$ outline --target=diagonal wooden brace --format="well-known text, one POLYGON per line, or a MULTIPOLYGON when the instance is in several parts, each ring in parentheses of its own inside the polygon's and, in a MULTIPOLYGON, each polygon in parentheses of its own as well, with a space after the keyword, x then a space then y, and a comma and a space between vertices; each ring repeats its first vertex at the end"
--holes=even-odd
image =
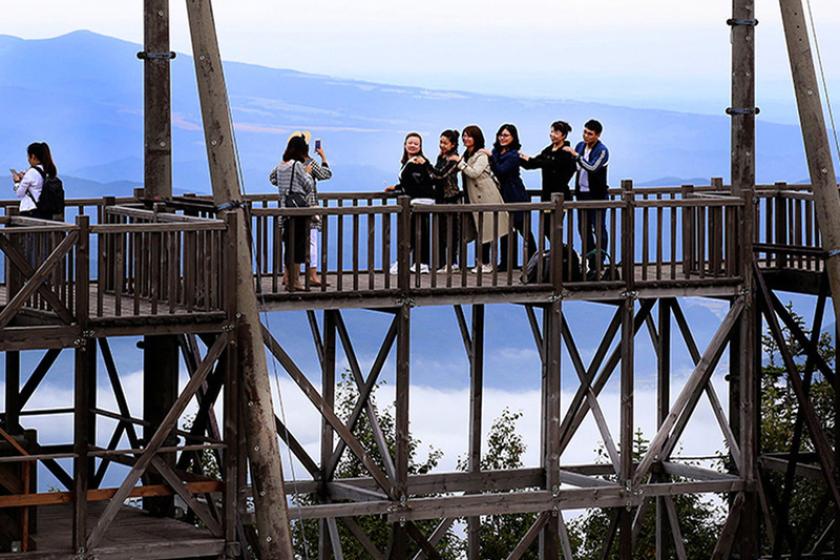
POLYGON ((224 534, 222 528, 218 521, 211 515, 208 507, 197 500, 177 474, 158 456, 152 456, 151 465, 155 468, 172 490, 180 496, 206 526, 215 537, 220 537, 224 534))
POLYGON ((380 487, 388 494, 393 497, 397 497, 397 490, 393 483, 365 450, 363 446, 336 414, 332 407, 328 405, 299 368, 267 329, 262 327, 263 338, 270 351, 339 436, 359 459, 380 487))
POLYGON ((591 383, 587 377, 584 365, 564 314, 563 316, 561 331, 579 380, 586 392, 586 398, 593 415, 616 474, 620 474, 620 463, 619 454, 596 395, 592 389, 591 383))
POLYGON ((675 401, 669 414, 650 443, 648 450, 640 462, 633 479, 633 485, 639 484, 649 472, 654 462, 660 460, 664 449, 679 438, 700 397, 726 346, 731 330, 740 316, 745 304, 742 296, 735 303, 731 308, 713 337, 682 391, 675 401))
POLYGON ((34 270, 27 260, 5 236, 0 235, 0 250, 6 254, 14 266, 28 279, 0 313, 0 328, 6 326, 14 317, 27 301, 36 291, 41 294, 64 323, 71 324, 74 319, 73 315, 61 302, 58 295, 44 284, 52 270, 61 263, 63 258, 71 251, 78 238, 78 231, 71 231, 56 247, 38 268, 34 270))
POLYGON ((221 355, 228 343, 228 334, 222 334, 217 339, 178 398, 162 421, 158 429, 148 443, 143 453, 137 460, 123 483, 109 502, 87 540, 87 549, 92 550, 100 543, 105 533, 134 487, 148 468, 171 431, 176 425, 178 420, 185 409, 205 380, 212 369, 215 362, 221 355))
MULTIPOLYGON (((366 381, 361 377, 361 369, 342 317, 340 313, 336 313, 336 327, 344 349, 359 392, 358 400, 346 424, 351 431, 354 429, 362 413, 366 412, 370 424, 387 472, 393 478, 395 472, 392 459, 373 406, 370 401, 370 397, 389 353, 396 338, 398 324, 395 316, 382 344, 366 381)), ((325 470, 327 480, 332 479, 346 445, 342 439, 337 443, 333 454, 325 470)))

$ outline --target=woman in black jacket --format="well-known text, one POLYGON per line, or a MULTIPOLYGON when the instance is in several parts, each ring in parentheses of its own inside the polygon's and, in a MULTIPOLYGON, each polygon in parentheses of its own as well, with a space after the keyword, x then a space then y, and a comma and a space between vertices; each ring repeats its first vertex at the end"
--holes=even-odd
MULTIPOLYGON (((446 130, 441 133, 439 145, 440 151, 433 169, 433 176, 436 182, 436 204, 460 204, 463 198, 458 179, 459 173, 457 162, 450 158, 458 155, 458 143, 460 135, 457 130, 446 130)), ((439 248, 439 262, 435 265, 443 267, 451 265, 453 270, 458 268, 458 260, 460 241, 460 229, 461 214, 452 213, 451 246, 450 245, 449 219, 447 214, 440 215, 439 248)))
MULTIPOLYGON (((404 194, 410 197, 412 205, 429 204, 434 204, 436 195, 434 169, 424 155, 422 149, 422 138, 416 131, 406 135, 398 184, 387 187, 386 191, 404 194)), ((412 271, 419 265, 421 273, 428 273, 430 260, 429 233, 429 214, 422 214, 412 213, 410 239, 414 265, 412 271), (418 253, 416 234, 419 228, 420 234, 419 260, 418 253)))
MULTIPOLYGON (((575 158, 563 148, 571 146, 567 138, 572 129, 570 125, 562 120, 552 123, 549 135, 551 144, 541 151, 539 155, 532 157, 520 152, 521 166, 525 169, 542 169, 542 178, 541 201, 550 201, 553 194, 562 194, 567 201, 571 200, 571 194, 569 183, 574 176, 577 168, 575 158)), ((546 238, 550 240, 550 225, 549 214, 543 214, 544 225, 543 230, 546 238)))

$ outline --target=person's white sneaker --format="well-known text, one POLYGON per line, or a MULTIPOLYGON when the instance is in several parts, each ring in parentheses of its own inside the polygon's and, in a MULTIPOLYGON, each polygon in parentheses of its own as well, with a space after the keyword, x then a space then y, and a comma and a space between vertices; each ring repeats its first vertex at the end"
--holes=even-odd
MULTIPOLYGON (((423 274, 428 274, 430 273, 430 269, 428 265, 424 264, 420 264, 420 273, 423 274)), ((413 274, 417 272, 417 263, 416 263, 411 266, 410 270, 413 274)))
POLYGON ((494 271, 494 267, 492 265, 488 264, 482 264, 481 267, 477 266, 471 269, 471 272, 476 273, 480 272, 479 271, 479 267, 482 273, 491 273, 494 271))
MULTIPOLYGON (((438 269, 437 270, 438 273, 446 273, 448 269, 446 265, 444 265, 444 266, 438 269)), ((454 263, 451 267, 452 272, 458 272, 460 269, 458 265, 454 263)))
POLYGON ((395 275, 398 274, 399 270, 399 264, 398 262, 394 262, 391 267, 389 271, 391 275, 395 275))

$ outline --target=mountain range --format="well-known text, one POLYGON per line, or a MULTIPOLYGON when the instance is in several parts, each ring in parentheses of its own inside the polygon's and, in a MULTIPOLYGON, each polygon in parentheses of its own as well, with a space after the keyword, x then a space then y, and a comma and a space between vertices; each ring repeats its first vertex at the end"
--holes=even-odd
MULTIPOLYGON (((604 141, 611 149, 611 183, 630 177, 640 184, 707 182, 709 177, 729 175, 729 118, 632 108, 569 100, 539 100, 386 85, 239 63, 226 63, 225 70, 247 192, 270 190, 266 176, 281 156, 289 131, 306 128, 322 139, 336 176, 326 188, 338 190, 378 190, 395 180, 405 133, 416 129, 425 136, 427 155, 435 154, 439 131, 478 123, 490 139, 501 122, 517 123, 525 151, 536 152, 546 144, 548 127, 553 120, 564 119, 574 125, 573 140, 579 137, 583 121, 596 117, 605 124, 604 141)), ((99 183, 140 184, 143 174, 142 64, 135 56, 142 46, 83 30, 51 39, 27 40, 0 35, 0 108, 0 162, 7 167, 24 167, 25 145, 34 140, 49 141, 63 174, 99 183)), ((192 57, 181 54, 172 62, 174 183, 180 191, 209 192, 209 182, 192 57)), ((758 181, 798 181, 807 175, 800 133, 795 126, 758 122, 758 181)), ((103 189, 99 184, 70 181, 70 195, 91 196, 103 189)), ((529 186, 539 187, 538 174, 528 174, 529 186)))

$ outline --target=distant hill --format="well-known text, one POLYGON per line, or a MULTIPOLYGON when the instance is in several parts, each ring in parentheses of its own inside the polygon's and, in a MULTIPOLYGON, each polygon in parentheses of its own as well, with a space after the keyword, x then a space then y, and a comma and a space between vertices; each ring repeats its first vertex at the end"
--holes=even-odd
MULTIPOLYGON (((268 190, 267 173, 280 158, 289 131, 306 127, 323 139, 337 176, 326 188, 338 190, 375 190, 393 181, 398 167, 404 133, 414 129, 424 134, 427 154, 434 155, 439 131, 478 122, 490 140, 500 122, 515 122, 520 128, 525 151, 536 152, 547 142, 548 123, 561 118, 573 123, 576 140, 586 119, 597 116, 606 126, 604 138, 612 152, 611 183, 630 177, 638 183, 659 182, 664 177, 700 177, 727 176, 729 164, 729 118, 627 108, 567 100, 529 100, 384 85, 229 62, 226 71, 247 191, 268 190)), ((21 167, 25 145, 36 138, 50 140, 62 172, 100 182, 142 181, 142 63, 135 58, 139 45, 84 31, 45 40, 24 40, 0 35, 0 106, 4 107, 0 130, 0 164, 21 167)), ((173 63, 173 92, 175 184, 183 190, 204 191, 210 189, 192 59, 181 54, 173 63)), ((796 180, 807 174, 799 134, 793 126, 758 123, 759 181, 796 180)), ((526 175, 531 186, 539 185, 537 172, 526 175)))

